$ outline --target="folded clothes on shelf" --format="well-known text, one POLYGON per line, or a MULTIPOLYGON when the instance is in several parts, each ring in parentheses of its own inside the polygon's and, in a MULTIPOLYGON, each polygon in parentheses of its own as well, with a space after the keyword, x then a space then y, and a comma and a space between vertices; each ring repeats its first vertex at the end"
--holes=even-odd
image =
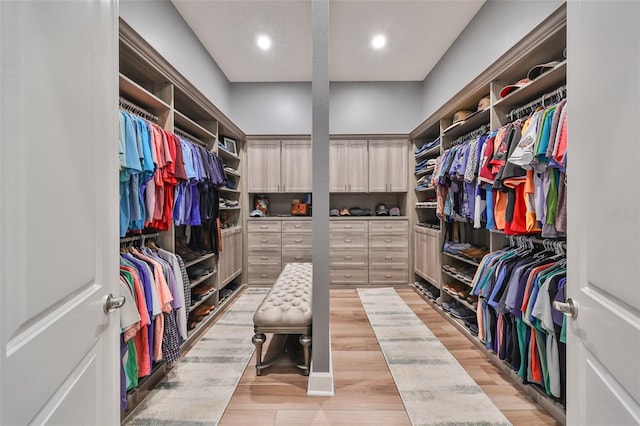
POLYGON ((431 149, 440 144, 440 139, 439 137, 434 140, 426 143, 424 144, 420 147, 415 149, 414 154, 415 152, 415 156, 418 156, 422 154, 422 153, 431 149))

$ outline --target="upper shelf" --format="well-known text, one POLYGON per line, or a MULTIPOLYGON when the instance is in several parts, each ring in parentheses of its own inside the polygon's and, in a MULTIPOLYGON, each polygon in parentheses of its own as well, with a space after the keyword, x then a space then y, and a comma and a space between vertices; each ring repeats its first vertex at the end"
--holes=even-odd
POLYGON ((160 113, 169 111, 171 107, 165 102, 134 81, 122 74, 119 74, 119 86, 120 94, 132 102, 154 114, 159 115, 160 113))
MULTIPOLYGON (((204 127, 200 124, 191 119, 182 113, 176 110, 174 113, 174 123, 176 127, 191 134, 196 137, 205 140, 216 140, 216 134, 210 130, 204 127)), ((213 127, 215 125, 215 121, 212 120, 209 124, 213 127)), ((210 143, 213 145, 213 142, 210 143)))
POLYGON ((554 68, 538 77, 529 84, 519 89, 514 91, 505 97, 495 102, 494 108, 500 108, 504 113, 508 113, 508 110, 522 105, 532 100, 561 86, 566 83, 566 73, 567 61, 565 60, 554 68))
POLYGON ((449 130, 444 132, 443 135, 450 140, 452 140, 460 136, 462 136, 480 127, 485 124, 489 124, 490 114, 490 109, 488 108, 484 110, 473 115, 468 118, 460 125, 449 130))

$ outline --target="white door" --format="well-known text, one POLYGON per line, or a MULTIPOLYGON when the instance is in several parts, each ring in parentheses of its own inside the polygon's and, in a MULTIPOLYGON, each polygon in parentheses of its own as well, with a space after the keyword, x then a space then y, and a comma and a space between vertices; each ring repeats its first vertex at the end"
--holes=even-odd
POLYGON ((567 422, 571 425, 628 425, 640 423, 640 176, 638 169, 640 158, 639 126, 640 114, 640 1, 620 1, 612 2, 583 0, 568 2, 568 111, 569 144, 567 180, 568 196, 568 261, 568 296, 579 305, 576 319, 568 318, 567 351, 567 422))
POLYGON ((118 424, 119 358, 119 318, 117 313, 107 315, 102 311, 106 296, 118 289, 118 235, 117 64, 118 18, 116 1, 0 1, 0 195, 0 406, 0 425, 45 424, 118 424))

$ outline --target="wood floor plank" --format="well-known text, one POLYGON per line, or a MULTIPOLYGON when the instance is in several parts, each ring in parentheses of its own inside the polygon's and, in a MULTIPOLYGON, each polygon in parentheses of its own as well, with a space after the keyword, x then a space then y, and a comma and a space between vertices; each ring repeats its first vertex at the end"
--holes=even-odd
MULTIPOLYGON (((310 397, 305 394, 308 380, 289 360, 280 361, 260 376, 255 376, 255 354, 245 372, 222 419, 221 425, 360 425, 406 425, 410 423, 399 394, 357 293, 357 289, 332 289, 330 293, 330 311, 332 351, 335 397, 310 397)), ((512 384, 502 371, 491 363, 486 356, 465 336, 430 306, 410 287, 395 289, 402 298, 438 338, 513 424, 519 426, 557 425, 556 421, 541 408, 527 395, 512 384)))
POLYGON ((379 425, 389 426, 387 425, 402 426, 411 424, 405 411, 376 410, 364 412, 360 412, 349 410, 345 411, 337 410, 332 411, 326 410, 279 410, 275 422, 275 426, 310 425, 327 425, 338 426, 369 425, 374 426, 379 425))

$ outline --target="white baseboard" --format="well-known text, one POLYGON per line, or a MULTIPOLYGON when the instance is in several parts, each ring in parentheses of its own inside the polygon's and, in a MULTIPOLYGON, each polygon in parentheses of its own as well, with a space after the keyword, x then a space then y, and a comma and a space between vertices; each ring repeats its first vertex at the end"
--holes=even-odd
POLYGON ((311 361, 310 371, 308 383, 307 396, 334 396, 334 385, 333 374, 332 357, 331 344, 329 341, 329 372, 315 372, 314 369, 313 358, 311 361))

